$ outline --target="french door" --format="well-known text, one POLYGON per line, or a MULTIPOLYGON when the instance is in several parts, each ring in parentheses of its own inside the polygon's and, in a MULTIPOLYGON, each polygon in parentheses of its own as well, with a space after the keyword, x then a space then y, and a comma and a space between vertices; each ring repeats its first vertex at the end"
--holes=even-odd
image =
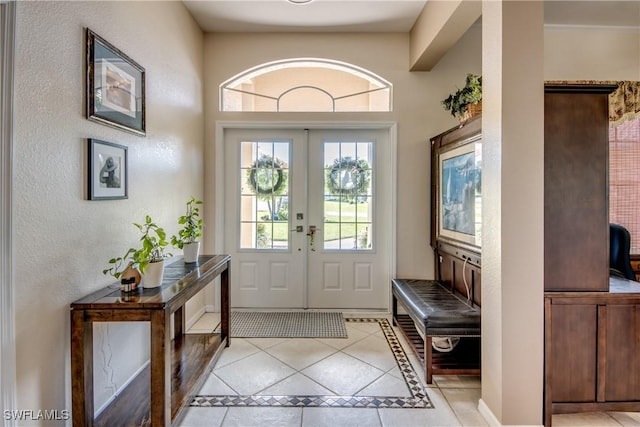
POLYGON ((387 130, 226 129, 224 134, 225 160, 225 252, 232 256, 235 271, 231 276, 231 306, 237 308, 388 309, 391 272, 392 228, 392 151, 387 130))

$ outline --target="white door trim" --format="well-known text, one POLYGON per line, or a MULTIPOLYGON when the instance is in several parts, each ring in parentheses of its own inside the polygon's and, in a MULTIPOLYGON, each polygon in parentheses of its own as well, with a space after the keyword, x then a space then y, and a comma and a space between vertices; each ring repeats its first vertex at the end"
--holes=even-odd
MULTIPOLYGON (((0 4, 0 64, 1 68, 0 73, 0 155, 1 161, 0 216, 0 291, 0 400, 3 412, 16 408, 16 350, 12 252, 13 248, 12 204, 13 168, 13 123, 15 30, 16 10, 15 2, 2 2, 0 4)), ((4 426, 15 426, 15 421, 4 419, 4 426)))
MULTIPOLYGON (((225 179, 224 146, 224 129, 350 129, 388 129, 388 139, 391 146, 391 154, 388 162, 391 184, 392 222, 391 226, 390 271, 392 277, 396 276, 396 246, 397 214, 396 210, 397 202, 397 126, 397 122, 361 121, 336 122, 282 121, 216 121, 215 126, 214 145, 215 167, 215 190, 214 198, 215 210, 214 233, 215 237, 214 244, 215 253, 222 253, 225 247, 224 236, 224 210, 225 190, 223 185, 217 183, 223 183, 225 179)), ((389 291, 389 301, 391 301, 391 295, 389 291)))

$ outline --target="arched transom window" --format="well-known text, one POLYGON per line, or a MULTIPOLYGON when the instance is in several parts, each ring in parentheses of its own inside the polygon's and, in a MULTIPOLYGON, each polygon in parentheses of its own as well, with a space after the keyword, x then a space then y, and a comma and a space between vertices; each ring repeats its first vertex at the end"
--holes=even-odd
POLYGON ((225 111, 264 112, 356 112, 391 111, 392 101, 392 84, 371 72, 351 64, 326 59, 306 58, 298 58, 267 63, 247 70, 229 79, 220 86, 220 110, 225 111))

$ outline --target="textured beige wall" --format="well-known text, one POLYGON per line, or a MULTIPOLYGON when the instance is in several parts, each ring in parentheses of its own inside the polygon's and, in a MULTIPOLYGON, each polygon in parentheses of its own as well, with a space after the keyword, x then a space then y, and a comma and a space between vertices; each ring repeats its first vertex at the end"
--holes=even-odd
MULTIPOLYGON (((15 301, 17 349, 17 409, 69 409, 69 303, 114 281, 101 273, 109 258, 123 254, 127 248, 136 244, 139 234, 131 223, 142 220, 147 212, 170 233, 177 232, 176 220, 189 196, 202 197, 203 91, 202 33, 180 2, 18 2, 17 9, 14 217, 15 235, 15 301), (89 27, 143 66, 147 74, 147 136, 143 137, 85 120, 83 112, 83 74, 84 42, 83 27, 89 27), (86 138, 95 138, 129 146, 129 199, 114 201, 87 201, 85 196, 86 178, 86 138)), ((96 329, 95 341, 96 407, 100 407, 148 357, 148 326, 126 327, 120 323, 96 329)))
MULTIPOLYGON (((480 37, 478 28, 469 32, 453 50, 430 72, 412 72, 408 70, 409 47, 408 34, 208 34, 205 39, 205 108, 207 120, 205 124, 206 145, 205 150, 206 168, 205 191, 208 200, 213 200, 215 193, 214 169, 215 121, 290 121, 302 122, 396 121, 398 125, 397 258, 397 275, 406 277, 430 278, 434 275, 432 251, 430 247, 429 212, 430 149, 429 138, 453 126, 457 123, 440 105, 440 101, 463 82, 467 72, 480 72, 480 37), (221 83, 246 69, 271 61, 298 57, 326 58, 346 62, 366 69, 393 83, 394 109, 389 113, 241 113, 219 111, 218 88, 221 83)), ((211 208, 207 213, 207 223, 214 223, 214 213, 211 208)), ((206 245, 211 249, 215 243, 211 240, 206 245)))
POLYGON ((546 26, 545 31, 545 58, 544 71, 546 80, 640 80, 640 29, 603 27, 597 28, 546 26))

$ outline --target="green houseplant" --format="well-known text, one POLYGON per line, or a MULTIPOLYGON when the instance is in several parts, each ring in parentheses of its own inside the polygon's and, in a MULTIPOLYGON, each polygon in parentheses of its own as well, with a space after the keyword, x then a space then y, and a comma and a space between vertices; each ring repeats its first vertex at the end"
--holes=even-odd
POLYGON ((184 261, 187 263, 193 263, 198 261, 200 243, 197 239, 201 237, 204 226, 204 222, 200 215, 200 211, 199 206, 204 203, 200 200, 196 199, 192 196, 190 200, 186 202, 186 213, 178 218, 178 222, 182 227, 177 234, 171 237, 171 244, 179 249, 183 249, 184 255, 184 261))
POLYGON ((140 240, 141 244, 141 248, 131 248, 121 257, 113 258, 108 261, 111 267, 103 270, 103 274, 109 274, 122 282, 124 277, 134 273, 130 270, 137 270, 141 276, 143 287, 148 288, 158 287, 162 284, 162 280, 164 267, 164 260, 172 255, 166 252, 166 248, 169 244, 165 231, 153 221, 149 215, 146 215, 144 223, 133 223, 142 234, 140 240))
POLYGON ((469 73, 467 75, 464 87, 451 94, 441 102, 444 108, 461 121, 465 121, 481 112, 482 88, 482 76, 469 73))
POLYGON ((134 251, 132 255, 133 261, 142 275, 143 287, 153 287, 160 286, 162 279, 162 275, 165 259, 172 255, 164 251, 169 244, 165 230, 154 223, 149 215, 146 215, 144 224, 134 223, 142 234, 140 241, 143 246, 139 249, 134 251))

